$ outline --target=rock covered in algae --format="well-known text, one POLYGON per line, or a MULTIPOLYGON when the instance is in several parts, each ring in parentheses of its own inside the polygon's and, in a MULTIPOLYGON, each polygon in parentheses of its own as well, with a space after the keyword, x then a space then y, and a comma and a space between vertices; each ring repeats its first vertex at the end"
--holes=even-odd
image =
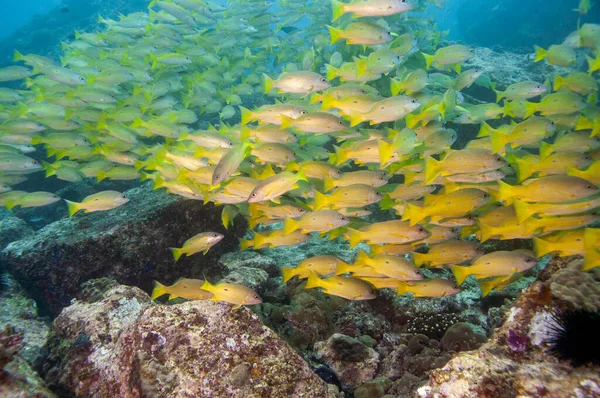
POLYGON ((44 382, 31 366, 20 354, 23 350, 24 346, 24 331, 11 326, 6 326, 0 332, 0 396, 8 398, 26 398, 30 397, 43 398, 48 398, 55 397, 54 393, 47 388, 44 382))
POLYGON ((200 278, 222 267, 217 260, 223 253, 233 250, 237 244, 237 238, 244 233, 246 226, 242 220, 226 231, 221 224, 221 209, 210 205, 205 206, 199 201, 185 200, 162 191, 153 191, 147 186, 129 190, 125 193, 131 200, 125 205, 111 211, 86 214, 79 213, 70 219, 62 219, 43 228, 34 235, 12 243, 0 254, 0 259, 8 271, 29 288, 38 302, 46 306, 51 314, 56 315, 77 295, 81 284, 92 277, 110 276, 119 282, 139 286, 147 291, 151 290, 153 278, 170 283, 181 277, 200 278), (186 239, 202 231, 216 231, 224 234, 226 238, 204 255, 200 254, 190 257, 184 257, 175 263, 169 247, 180 247, 186 239))
POLYGON ((427 384, 417 390, 419 397, 505 397, 523 396, 530 397, 546 396, 551 397, 598 396, 600 381, 600 369, 585 367, 573 368, 568 362, 560 361, 548 353, 546 345, 539 343, 539 333, 531 333, 532 328, 538 330, 541 317, 557 307, 548 289, 542 282, 536 282, 523 292, 512 307, 505 323, 497 329, 491 338, 477 350, 459 353, 442 368, 433 371, 427 384))
POLYGON ((78 396, 93 397, 117 396, 122 397, 177 397, 186 396, 209 397, 329 397, 328 387, 292 349, 272 331, 264 326, 253 312, 245 307, 234 311, 230 305, 208 301, 194 301, 173 305, 153 305, 147 295, 138 288, 119 285, 109 289, 100 301, 92 303, 76 303, 64 309, 54 322, 50 357, 45 377, 55 390, 78 396))
POLYGON ((3 273, 0 277, 0 283, 2 286, 0 289, 0 330, 7 328, 13 330, 20 335, 20 344, 18 352, 19 356, 26 361, 34 368, 40 367, 45 358, 45 346, 47 341, 50 328, 49 323, 42 320, 38 313, 38 308, 34 300, 27 295, 17 281, 11 276, 3 273))

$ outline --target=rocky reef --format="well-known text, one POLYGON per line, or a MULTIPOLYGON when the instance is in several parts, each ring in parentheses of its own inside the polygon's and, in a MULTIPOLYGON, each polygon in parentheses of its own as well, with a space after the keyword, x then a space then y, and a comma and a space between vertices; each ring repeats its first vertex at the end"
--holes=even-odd
POLYGON ((153 305, 147 294, 135 287, 115 285, 106 290, 99 301, 75 303, 64 310, 55 320, 50 345, 50 355, 44 370, 46 380, 54 390, 77 396, 94 397, 118 396, 123 397, 147 396, 151 397, 200 396, 223 397, 330 397, 327 386, 292 349, 271 330, 265 327, 254 313, 246 308, 232 310, 230 305, 208 301, 194 301, 173 305, 153 305))

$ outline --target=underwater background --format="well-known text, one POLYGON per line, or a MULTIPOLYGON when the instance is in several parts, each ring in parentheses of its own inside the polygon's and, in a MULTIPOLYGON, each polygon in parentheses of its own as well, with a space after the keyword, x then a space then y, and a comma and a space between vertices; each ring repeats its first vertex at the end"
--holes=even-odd
POLYGON ((600 183, 600 114, 597 79, 600 68, 600 7, 591 1, 356 0, 348 3, 332 0, 153 0, 2 0, 0 20, 0 397, 600 397, 600 183))

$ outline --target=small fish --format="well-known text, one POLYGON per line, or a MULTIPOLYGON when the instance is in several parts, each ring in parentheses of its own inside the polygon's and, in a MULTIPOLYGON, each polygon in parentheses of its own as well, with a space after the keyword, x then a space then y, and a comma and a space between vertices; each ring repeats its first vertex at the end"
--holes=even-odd
POLYGON ((442 242, 430 247, 428 253, 424 254, 416 252, 412 253, 413 260, 416 266, 439 267, 446 265, 452 265, 464 263, 464 262, 473 260, 483 254, 477 243, 472 241, 452 240, 447 240, 449 241, 442 242))
POLYGON ((251 289, 245 286, 240 284, 220 283, 213 285, 206 280, 200 288, 212 294, 211 300, 227 302, 235 305, 232 309, 236 309, 243 305, 255 305, 263 302, 261 297, 251 289))
POLYGON ((207 253, 209 249, 223 239, 224 235, 214 232, 202 232, 192 237, 185 241, 182 248, 170 248, 176 262, 184 253, 186 256, 190 256, 199 252, 207 253))
POLYGON ((498 102, 503 98, 513 101, 518 100, 526 100, 546 93, 548 89, 545 85, 538 83, 534 81, 525 81, 521 82, 515 83, 507 87, 505 91, 496 91, 496 102, 498 102))
POLYGON ((311 271, 320 276, 327 276, 335 273, 338 266, 348 264, 334 256, 328 255, 321 255, 319 256, 314 256, 303 260, 294 268, 282 267, 281 269, 284 283, 296 276, 301 279, 307 279, 311 271))
POLYGON ((406 12, 413 9, 413 4, 405 0, 355 0, 350 3, 343 3, 337 0, 332 0, 332 8, 333 14, 332 21, 336 20, 346 13, 352 13, 354 17, 367 17, 388 16, 406 12))
POLYGON ((364 251, 360 250, 359 249, 357 257, 353 265, 366 265, 374 269, 378 273, 387 277, 403 281, 408 280, 421 280, 423 276, 416 266, 402 256, 398 256, 387 254, 380 254, 370 258, 364 251))
POLYGON ((330 83, 322 76, 316 73, 308 71, 298 71, 294 72, 286 72, 280 75, 275 81, 265 74, 263 76, 263 89, 265 93, 269 93, 273 88, 277 89, 279 93, 293 93, 307 95, 314 92, 321 91, 330 87, 330 83))
POLYGON ((575 64, 576 60, 576 55, 574 50, 570 47, 566 45, 562 44, 552 45, 546 50, 540 47, 535 46, 535 57, 534 62, 538 62, 544 59, 546 59, 549 64, 554 65, 565 67, 569 67, 575 64))
POLYGON ((340 40, 346 40, 347 45, 348 44, 375 45, 388 43, 393 40, 392 34, 382 26, 372 22, 361 21, 352 23, 342 30, 331 26, 326 26, 329 30, 331 39, 330 44, 332 45, 340 40))
POLYGON ((169 294, 169 300, 177 298, 183 298, 189 300, 207 300, 212 298, 212 293, 202 289, 205 282, 205 280, 183 278, 179 278, 173 285, 169 286, 164 285, 154 280, 154 286, 151 295, 151 299, 153 300, 165 294, 169 294))
POLYGON ((452 270, 458 285, 461 285, 468 276, 474 275, 476 279, 483 279, 488 277, 503 276, 508 276, 518 272, 522 272, 536 265, 536 258, 534 253, 526 250, 516 250, 512 251, 498 251, 487 254, 480 257, 469 266, 453 266, 452 270))
POLYGON ((305 287, 307 289, 321 287, 324 293, 341 297, 350 300, 367 300, 375 298, 375 293, 371 285, 359 279, 351 277, 333 276, 326 279, 321 279, 314 272, 310 272, 305 287))
POLYGON ((291 218, 286 218, 284 221, 284 234, 288 235, 297 230, 300 230, 304 233, 315 232, 319 232, 323 233, 348 224, 350 222, 347 217, 344 216, 336 211, 330 210, 320 210, 304 214, 298 221, 291 218))
POLYGON ((84 210, 86 213, 100 211, 110 210, 120 206, 128 202, 130 200, 123 194, 116 191, 105 191, 90 195, 83 199, 83 201, 79 203, 66 200, 67 205, 70 218, 71 217, 80 210, 84 210))
POLYGON ((444 297, 460 293, 461 289, 457 287, 454 282, 441 278, 435 278, 433 279, 427 279, 415 281, 402 281, 396 286, 398 296, 409 293, 413 293, 413 297, 444 297))
POLYGON ((4 204, 7 209, 11 209, 17 206, 24 208, 45 206, 59 201, 61 198, 53 193, 41 191, 37 191, 39 192, 26 193, 23 195, 16 196, 11 199, 5 199, 4 204))

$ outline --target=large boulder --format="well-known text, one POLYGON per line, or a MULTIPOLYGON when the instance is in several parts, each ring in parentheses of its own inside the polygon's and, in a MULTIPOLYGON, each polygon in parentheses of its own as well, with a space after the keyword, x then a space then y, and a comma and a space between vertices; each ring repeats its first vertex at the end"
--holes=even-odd
POLYGON ((90 397, 178 397, 185 396, 208 397, 329 397, 328 387, 292 349, 272 331, 263 325, 255 314, 247 308, 234 310, 231 305, 209 301, 194 301, 173 305, 153 305, 146 293, 135 287, 115 286, 106 291, 101 300, 93 303, 78 302, 64 309, 54 321, 50 355, 45 371, 45 379, 53 389, 65 396, 90 397))
POLYGON ((57 315, 77 294, 82 283, 90 279, 108 276, 120 283, 139 286, 144 290, 151 290, 153 278, 169 284, 180 277, 197 278, 214 274, 221 266, 218 261, 223 253, 236 249, 237 239, 246 231, 246 223, 240 217, 236 222, 235 226, 226 231, 221 224, 221 208, 194 200, 186 200, 162 191, 152 191, 148 185, 125 192, 131 201, 115 210, 87 214, 79 213, 70 219, 62 219, 43 228, 32 235, 8 245, 0 254, 0 264, 18 280, 51 315, 57 315), (207 255, 199 254, 175 262, 168 247, 181 247, 186 240, 198 232, 215 231, 225 234, 225 238, 209 251, 207 255))

